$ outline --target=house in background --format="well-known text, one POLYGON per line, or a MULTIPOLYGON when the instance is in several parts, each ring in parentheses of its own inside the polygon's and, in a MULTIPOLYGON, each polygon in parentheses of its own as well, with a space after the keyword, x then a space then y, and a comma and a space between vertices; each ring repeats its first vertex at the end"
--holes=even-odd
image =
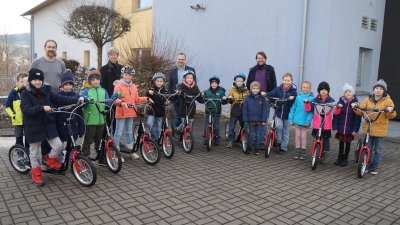
POLYGON ((153 0, 153 22, 159 27, 181 38, 190 51, 189 58, 195 55, 200 64, 194 65, 199 79, 199 85, 202 90, 209 87, 208 78, 215 74, 221 77, 221 85, 227 89, 231 87, 234 75, 238 72, 243 72, 247 75, 250 67, 256 65, 255 56, 258 51, 263 51, 268 55, 267 64, 274 66, 279 85, 284 73, 291 72, 294 77, 294 83, 299 86, 302 81, 307 80, 312 82, 312 90, 315 94, 319 82, 326 81, 330 84, 332 96, 336 99, 343 95, 342 86, 347 82, 357 89, 357 93, 361 95, 369 93, 378 76, 378 72, 385 7, 385 1, 355 0, 316 1, 270 0, 255 0, 247 2, 236 0, 222 0, 218 1, 208 0, 189 0, 185 1, 175 0, 153 0))

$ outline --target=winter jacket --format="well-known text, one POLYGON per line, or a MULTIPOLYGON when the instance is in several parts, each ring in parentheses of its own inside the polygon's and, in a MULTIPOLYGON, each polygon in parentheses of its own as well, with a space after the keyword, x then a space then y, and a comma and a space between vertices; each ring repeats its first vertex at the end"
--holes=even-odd
POLYGON ((148 111, 148 114, 157 117, 164 117, 165 115, 165 101, 166 101, 165 97, 155 94, 156 93, 165 94, 169 94, 169 91, 163 86, 160 88, 156 87, 158 86, 152 85, 154 86, 148 91, 146 92, 146 96, 152 99, 154 103, 151 106, 151 110, 148 111), (149 92, 151 89, 151 91, 156 92, 152 94, 154 95, 150 95, 149 92))
POLYGON ((121 106, 121 103, 124 102, 128 104, 133 104, 145 102, 147 101, 147 97, 139 97, 138 89, 137 88, 135 84, 131 84, 127 86, 125 83, 121 82, 116 85, 114 89, 114 93, 118 92, 122 92, 122 98, 118 99, 115 103, 116 107, 116 113, 115 118, 119 119, 120 118, 133 118, 137 117, 137 115, 134 109, 135 108, 126 108, 121 106))
POLYGON ((300 92, 300 93, 296 98, 294 103, 291 108, 288 118, 288 121, 291 122, 296 125, 303 126, 306 124, 311 125, 312 118, 313 116, 313 112, 306 112, 305 108, 304 107, 304 100, 306 99, 310 101, 314 99, 312 91, 306 94, 307 93, 300 92))
MULTIPOLYGON (((387 112, 381 113, 378 119, 373 123, 371 125, 372 136, 377 137, 385 137, 387 134, 388 124, 388 120, 391 119, 395 118, 397 114, 395 110, 391 112, 387 112)), ((359 106, 361 108, 370 108, 379 109, 383 110, 390 106, 395 107, 393 102, 388 94, 385 93, 380 100, 376 103, 374 101, 374 95, 370 95, 369 98, 365 99, 359 106)), ((369 118, 374 119, 377 117, 378 113, 375 113, 367 112, 369 118)), ((366 121, 364 119, 364 133, 368 132, 367 131, 368 125, 366 121)), ((362 114, 359 110, 353 110, 356 114, 361 116, 362 114)))
POLYGON ((20 105, 23 115, 23 120, 24 122, 26 139, 28 143, 33 143, 55 138, 59 136, 58 135, 55 119, 56 113, 46 113, 44 110, 44 106, 51 106, 52 103, 63 104, 63 105, 76 103, 79 99, 75 97, 67 97, 60 95, 54 94, 51 90, 51 86, 47 85, 46 86, 45 94, 40 96, 33 93, 30 88, 28 83, 27 85, 21 89, 21 105, 20 105))
POLYGON ((11 91, 8 96, 6 103, 6 107, 5 110, 7 114, 12 120, 12 125, 14 126, 18 126, 23 125, 23 117, 22 112, 20 107, 21 99, 20 95, 21 91, 18 86, 15 86, 11 91))
POLYGON ((245 100, 244 102, 243 109, 243 121, 246 122, 265 122, 266 124, 268 117, 267 119, 266 113, 269 108, 268 107, 264 98, 259 95, 256 96, 248 95, 245 100))
MULTIPOLYGON (((169 90, 171 94, 175 93, 176 88, 178 84, 178 68, 176 67, 170 71, 168 83, 168 90, 169 90)), ((195 74, 193 77, 194 77, 194 81, 196 82, 196 74, 195 69, 191 67, 185 65, 184 71, 189 70, 193 71, 195 74)))
MULTIPOLYGON (((87 104, 84 108, 83 110, 84 118, 86 125, 103 125, 104 123, 104 116, 100 114, 96 106, 96 104, 87 104)), ((92 97, 94 101, 99 101, 107 99, 109 99, 109 95, 105 89, 99 86, 97 88, 90 86, 90 84, 86 82, 84 85, 85 88, 80 95, 86 99, 89 97, 92 97)), ((105 104, 98 104, 100 111, 104 112, 105 108, 105 104)))
MULTIPOLYGON (((319 129, 320 125, 321 125, 322 119, 321 117, 314 108, 315 107, 314 104, 312 104, 308 102, 309 103, 304 103, 305 110, 308 112, 314 112, 314 114, 312 122, 312 128, 317 129, 319 129)), ((323 130, 331 130, 332 128, 332 123, 333 111, 332 111, 326 115, 325 118, 323 130)), ((328 95, 325 99, 321 99, 319 94, 318 96, 313 99, 312 102, 321 103, 332 103, 336 101, 331 97, 328 95)))
MULTIPOLYGON (((288 91, 284 94, 283 88, 283 84, 282 84, 277 87, 271 91, 267 93, 267 96, 271 97, 287 99, 291 96, 297 97, 297 86, 294 84, 292 84, 288 91)), ((284 102, 280 101, 277 102, 277 106, 278 108, 276 112, 277 117, 283 119, 288 119, 288 117, 291 107, 294 103, 295 99, 291 100, 288 100, 284 102)))
MULTIPOLYGON (((266 83, 267 91, 271 91, 277 87, 276 75, 275 74, 274 67, 273 67, 270 65, 266 65, 266 75, 265 73, 266 79, 266 83)), ((257 65, 251 68, 250 68, 248 76, 246 83, 246 85, 249 91, 251 92, 250 88, 250 84, 255 80, 256 71, 257 69, 257 65)))
POLYGON ((121 78, 121 70, 123 66, 117 62, 118 63, 114 64, 109 61, 108 62, 106 65, 102 66, 100 70, 101 78, 101 87, 103 87, 107 92, 109 97, 110 96, 113 94, 114 88, 114 83, 115 81, 119 81, 121 78))
MULTIPOLYGON (((239 102, 237 101, 233 101, 229 99, 228 98, 228 103, 231 104, 230 111, 230 116, 233 117, 242 117, 243 112, 242 114, 243 101, 239 102)), ((246 86, 244 86, 241 88, 236 88, 234 84, 233 84, 228 96, 232 96, 235 99, 245 99, 249 92, 246 86)))
MULTIPOLYGON (((194 117, 196 113, 196 104, 193 100, 193 99, 189 97, 185 97, 184 94, 194 96, 199 95, 200 91, 196 83, 192 88, 190 88, 182 83, 181 83, 176 86, 176 91, 181 91, 180 98, 181 98, 179 110, 179 114, 183 119, 186 115, 186 106, 185 101, 190 102, 192 104, 188 105, 188 109, 189 115, 188 114, 189 119, 194 119, 194 117)), ((202 102, 202 97, 201 98, 200 96, 195 99, 199 102, 202 102)))
MULTIPOLYGON (((73 135, 74 140, 77 140, 78 136, 81 137, 84 135, 85 129, 85 124, 83 120, 83 112, 82 107, 79 107, 75 112, 77 115, 74 116, 73 120, 71 120, 71 127, 73 135)), ((70 117, 70 114, 64 113, 57 113, 55 118, 56 120, 56 125, 58 134, 61 141, 68 141, 69 137, 69 133, 67 125, 64 123, 66 119, 70 117)), ((73 91, 69 92, 59 91, 58 95, 69 97, 79 98, 79 95, 73 91)), ((57 108, 62 107, 67 105, 69 104, 53 104, 52 107, 57 108)), ((66 111, 71 112, 75 109, 72 108, 66 111)))
MULTIPOLYGON (((206 105, 205 106, 205 111, 206 115, 209 115, 209 111, 207 109, 208 105, 209 106, 214 108, 211 110, 211 115, 217 115, 217 116, 221 115, 221 105, 223 105, 227 104, 227 101, 226 100, 223 100, 219 101, 207 101, 206 105)), ((214 90, 211 87, 205 91, 204 90, 204 94, 203 98, 218 98, 222 99, 225 95, 225 89, 219 86, 214 90)))
POLYGON ((344 96, 342 96, 338 102, 337 104, 340 104, 344 106, 342 108, 336 107, 334 111, 332 126, 332 130, 337 130, 338 133, 343 134, 351 134, 354 132, 358 133, 359 131, 361 120, 361 116, 356 115, 353 110, 351 106, 352 103, 357 102, 358 102, 358 100, 356 96, 351 100, 349 101, 345 100, 344 96))

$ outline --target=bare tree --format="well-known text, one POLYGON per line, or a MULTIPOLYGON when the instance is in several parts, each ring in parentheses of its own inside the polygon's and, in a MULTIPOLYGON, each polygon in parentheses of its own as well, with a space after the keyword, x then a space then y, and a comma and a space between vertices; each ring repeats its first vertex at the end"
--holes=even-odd
POLYGON ((73 38, 88 43, 93 43, 97 49, 97 60, 98 64, 96 68, 101 69, 103 48, 105 44, 123 36, 127 32, 131 30, 131 23, 129 19, 123 16, 118 12, 106 6, 93 2, 86 3, 85 1, 81 1, 79 5, 74 5, 77 7, 69 7, 70 11, 66 19, 62 19, 62 29, 64 33, 73 38))
POLYGON ((0 73, 6 74, 10 74, 15 72, 16 71, 12 71, 14 60, 12 56, 12 51, 16 41, 16 37, 17 36, 8 34, 8 32, 4 31, 4 32, 0 37, 0 73))
POLYGON ((86 67, 82 66, 81 66, 79 62, 73 59, 62 59, 64 62, 66 66, 66 68, 71 70, 71 72, 74 76, 75 83, 74 88, 76 93, 80 93, 80 92, 82 89, 84 81, 86 81, 87 74, 86 71, 86 67))

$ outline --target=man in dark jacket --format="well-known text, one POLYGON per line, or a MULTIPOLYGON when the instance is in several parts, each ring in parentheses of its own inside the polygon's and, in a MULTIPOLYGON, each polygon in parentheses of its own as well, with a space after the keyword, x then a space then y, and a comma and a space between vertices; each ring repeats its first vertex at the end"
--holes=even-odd
MULTIPOLYGON (((171 70, 169 76, 168 89, 172 95, 175 92, 177 84, 178 84, 182 83, 183 77, 184 72, 187 70, 192 70, 195 74, 195 69, 191 67, 185 65, 186 61, 186 55, 183 53, 179 53, 177 56, 177 67, 171 70)), ((179 114, 180 101, 181 99, 177 97, 173 103, 174 115, 174 122, 176 127, 178 127, 181 123, 181 118, 179 114)), ((196 81, 196 75, 194 75, 194 81, 196 81)))
MULTIPOLYGON (((117 60, 119 55, 119 51, 116 47, 111 47, 107 52, 109 60, 107 64, 103 66, 100 70, 101 78, 101 87, 105 89, 110 97, 111 95, 112 97, 114 90, 115 82, 118 82, 121 78, 121 70, 123 66, 119 64, 117 60)), ((110 114, 107 114, 106 118, 108 126, 111 126, 111 121, 110 114)), ((113 119, 112 133, 114 134, 116 126, 116 121, 114 117, 113 119)), ((114 112, 113 116, 115 117, 115 106, 113 106, 113 112, 114 112)))
MULTIPOLYGON (((263 52, 258 52, 256 55, 256 59, 257 65, 251 68, 250 69, 247 80, 246 85, 249 89, 251 83, 254 81, 258 81, 260 84, 260 91, 262 96, 265 96, 267 92, 269 92, 276 88, 277 84, 276 77, 274 69, 271 65, 267 65, 266 63, 267 57, 265 53, 263 52)), ((262 141, 260 147, 263 148, 265 147, 264 142, 265 144, 265 135, 268 129, 268 123, 266 123, 266 124, 262 141)), ((268 119, 270 114, 270 110, 268 106, 266 118, 268 119)), ((268 105, 269 103, 268 99, 265 100, 267 104, 268 105)), ((250 88, 249 91, 251 92, 250 88)))

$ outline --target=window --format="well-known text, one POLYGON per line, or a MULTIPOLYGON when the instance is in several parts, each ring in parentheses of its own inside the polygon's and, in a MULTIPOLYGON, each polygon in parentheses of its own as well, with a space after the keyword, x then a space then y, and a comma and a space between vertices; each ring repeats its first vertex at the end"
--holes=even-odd
POLYGON ((359 88, 361 87, 362 80, 364 67, 365 51, 364 51, 360 49, 359 53, 358 62, 357 74, 356 87, 359 88))
POLYGON ((88 67, 86 68, 90 67, 90 52, 89 50, 85 50, 84 53, 84 64, 83 62, 84 67, 88 67))
POLYGON ((152 0, 137 0, 137 9, 143 9, 152 7, 152 0))
POLYGON ((371 79, 371 74, 372 54, 373 50, 371 49, 364 48, 360 48, 359 51, 356 82, 356 91, 359 95, 362 94, 369 94, 369 83, 371 79))
POLYGON ((67 52, 62 52, 62 59, 67 59, 67 52))

